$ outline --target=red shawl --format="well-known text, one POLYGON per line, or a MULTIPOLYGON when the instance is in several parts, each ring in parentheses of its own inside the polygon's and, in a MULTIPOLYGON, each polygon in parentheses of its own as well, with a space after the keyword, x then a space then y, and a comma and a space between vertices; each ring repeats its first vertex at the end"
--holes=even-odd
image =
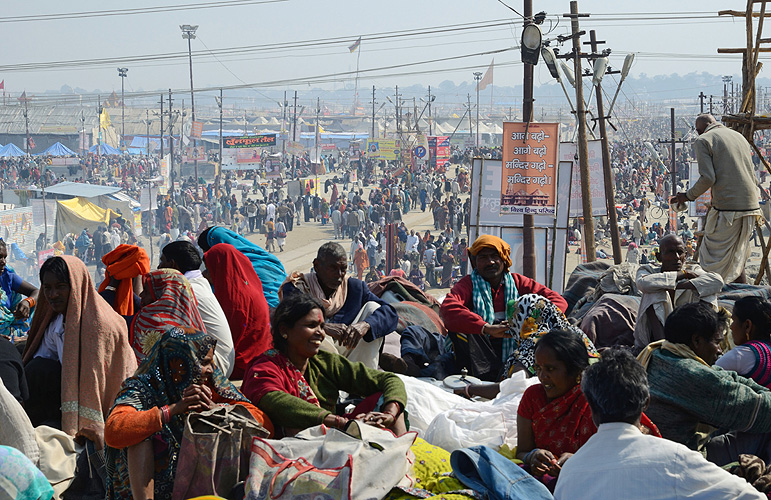
POLYGON ((214 293, 224 312, 229 324, 234 343, 236 357, 231 379, 242 379, 248 367, 255 358, 272 347, 272 339, 269 320, 269 310, 261 282, 250 261, 245 255, 229 244, 220 243, 211 247, 205 254, 204 258, 214 285, 214 293))
POLYGON ((198 331, 205 332, 205 327, 201 318, 196 300, 190 284, 187 280, 179 271, 172 269, 160 269, 143 275, 143 286, 151 295, 153 302, 141 308, 134 318, 131 326, 130 341, 140 363, 146 356, 152 347, 168 329, 173 327, 190 328, 198 331))
POLYGON ((320 407, 318 399, 300 371, 296 368, 286 356, 275 349, 271 349, 256 359, 249 369, 250 376, 244 380, 242 391, 254 404, 258 404, 264 395, 276 391, 286 393, 320 407))
POLYGON ((557 457, 564 453, 575 453, 597 430, 592 420, 590 408, 578 384, 569 391, 549 403, 542 385, 538 384, 527 389, 520 405, 521 410, 519 414, 531 420, 536 447, 548 450, 557 457), (526 414, 532 411, 532 415, 526 414))

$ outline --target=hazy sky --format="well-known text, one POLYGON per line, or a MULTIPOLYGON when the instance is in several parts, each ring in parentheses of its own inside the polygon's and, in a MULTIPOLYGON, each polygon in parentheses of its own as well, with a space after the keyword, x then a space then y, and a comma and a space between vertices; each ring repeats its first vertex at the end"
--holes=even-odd
MULTIPOLYGON (((187 52, 187 42, 181 38, 179 24, 199 24, 198 39, 193 40, 195 87, 277 82, 273 89, 306 89, 310 86, 286 81, 355 71, 360 57, 360 87, 424 84, 470 80, 472 71, 484 71, 495 56, 495 85, 519 85, 523 73, 518 50, 512 50, 496 55, 482 55, 369 72, 365 70, 505 49, 518 44, 522 20, 496 0, 392 0, 384 2, 341 0, 330 1, 300 0, 172 12, 4 23, 11 17, 128 8, 155 7, 173 5, 163 0, 139 0, 128 2, 36 0, 31 2, 5 2, 0 22, 3 56, 0 73, 8 92, 39 92, 67 85, 86 89, 121 90, 116 67, 129 67, 125 91, 190 88, 187 58, 149 62, 125 61, 131 57, 187 52), (374 34, 509 20, 513 24, 477 29, 411 36, 368 40, 374 34), (304 47, 220 54, 219 62, 204 52, 211 50, 332 38, 341 40, 323 46, 313 42, 304 47), (13 71, 20 64, 119 58, 106 65, 13 71), (348 52, 347 46, 363 35, 360 54, 348 52)), ((638 52, 632 75, 705 72, 740 75, 741 56, 717 56, 717 47, 740 47, 745 41, 744 19, 708 18, 721 9, 743 10, 746 2, 733 0, 674 1, 582 0, 578 8, 593 15, 581 21, 583 30, 594 29, 613 51, 610 64, 621 65, 625 53, 638 52)), ((571 23, 560 15, 569 11, 569 1, 535 2, 534 11, 545 10, 550 16, 544 25, 549 37, 569 33, 571 23)), ((331 88, 353 83, 350 75, 322 79, 312 85, 331 88)), ((535 84, 552 82, 544 65, 538 64, 535 84)), ((521 12, 522 2, 506 2, 521 12)))

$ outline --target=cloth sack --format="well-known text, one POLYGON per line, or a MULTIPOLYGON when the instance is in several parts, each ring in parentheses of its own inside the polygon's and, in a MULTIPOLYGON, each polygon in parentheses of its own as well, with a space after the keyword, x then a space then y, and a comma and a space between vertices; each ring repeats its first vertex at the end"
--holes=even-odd
POLYGON ((226 496, 239 481, 245 480, 248 470, 252 439, 257 436, 267 437, 270 433, 256 421, 247 408, 241 405, 230 405, 199 413, 191 413, 186 419, 174 483, 172 500, 183 500, 202 495, 213 495, 226 496))
POLYGON ((413 431, 397 437, 391 432, 353 421, 347 427, 345 432, 320 426, 309 428, 290 438, 279 440, 254 439, 252 455, 246 489, 246 499, 269 498, 290 498, 307 493, 318 493, 313 498, 351 498, 358 500, 382 499, 396 486, 413 487, 414 483, 411 474, 414 457, 409 450, 418 435, 413 431), (350 485, 346 490, 345 481, 350 485))

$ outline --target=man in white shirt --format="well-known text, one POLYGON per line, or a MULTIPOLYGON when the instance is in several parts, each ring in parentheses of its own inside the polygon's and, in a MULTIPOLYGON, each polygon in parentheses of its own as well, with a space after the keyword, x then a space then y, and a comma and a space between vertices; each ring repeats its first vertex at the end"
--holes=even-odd
POLYGON ((650 399, 646 372, 633 356, 626 350, 615 348, 604 352, 600 360, 585 370, 580 386, 591 408, 593 419, 599 430, 562 466, 554 495, 556 500, 609 499, 641 500, 688 499, 742 500, 767 498, 742 478, 731 474, 705 459, 701 454, 675 442, 645 434, 640 431, 641 414, 650 399))
POLYGON ((418 236, 415 235, 415 230, 413 229, 408 236, 406 242, 406 253, 409 254, 413 252, 417 252, 417 249, 419 241, 418 236))
POLYGON ((228 378, 232 372, 235 360, 235 352, 232 336, 227 319, 211 288, 209 281, 202 274, 200 270, 202 260, 196 248, 190 241, 175 241, 162 248, 158 269, 165 268, 175 269, 183 273, 190 283, 207 333, 217 341, 214 354, 215 364, 228 378))

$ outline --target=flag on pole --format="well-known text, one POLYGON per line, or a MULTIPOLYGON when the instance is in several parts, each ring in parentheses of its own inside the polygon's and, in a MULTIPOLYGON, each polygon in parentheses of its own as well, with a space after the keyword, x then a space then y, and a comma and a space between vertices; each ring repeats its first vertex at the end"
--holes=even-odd
POLYGON ((102 128, 106 128, 110 126, 111 122, 109 114, 108 114, 106 109, 103 109, 103 110, 100 116, 100 127, 102 128))
POLYGON ((26 95, 26 91, 23 91, 22 95, 17 99, 21 102, 24 102, 29 100, 26 95))
POLYGON ((478 82, 477 89, 480 91, 485 89, 489 85, 493 83, 493 78, 494 58, 489 67, 485 73, 482 79, 478 82))
POLYGON ((352 53, 358 49, 360 45, 362 39, 361 35, 352 45, 348 47, 350 52, 352 53))
POLYGON ((4 90, 5 89, 4 86, 4 78, 1 82, 0 80, 0 89, 4 90))

